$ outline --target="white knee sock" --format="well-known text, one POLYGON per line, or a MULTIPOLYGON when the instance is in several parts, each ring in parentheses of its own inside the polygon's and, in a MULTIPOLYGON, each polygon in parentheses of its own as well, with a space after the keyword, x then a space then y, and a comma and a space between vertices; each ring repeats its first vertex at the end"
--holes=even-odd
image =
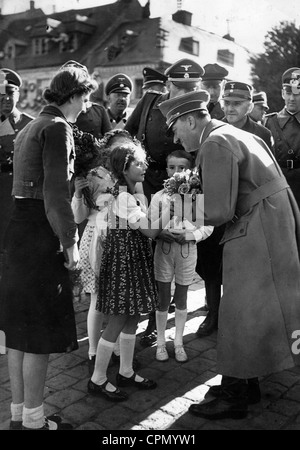
POLYGON ((10 407, 11 411, 11 420, 14 421, 22 421, 23 412, 24 402, 23 403, 17 404, 11 403, 10 407))
POLYGON ((107 370, 109 363, 113 350, 115 343, 107 341, 101 337, 98 344, 95 365, 94 372, 91 379, 94 384, 102 385, 107 379, 107 370))
POLYGON ((179 345, 183 345, 183 337, 184 329, 187 317, 187 309, 181 310, 175 308, 175 335, 174 344, 175 346, 179 345))
POLYGON ((44 415, 44 406, 43 404, 38 407, 34 408, 29 408, 23 407, 23 426, 27 428, 34 429, 38 429, 43 427, 45 422, 44 415))
POLYGON ((103 313, 95 309, 97 300, 97 293, 91 293, 90 304, 87 319, 87 331, 89 339, 89 349, 88 353, 91 360, 91 357, 96 355, 97 350, 97 346, 100 338, 103 325, 104 317, 103 313))
POLYGON ((120 335, 119 335, 116 342, 115 343, 114 349, 113 352, 115 355, 120 356, 120 335))
POLYGON ((136 334, 126 334, 122 332, 120 334, 120 368, 119 373, 124 376, 129 378, 133 375, 134 371, 132 365, 134 353, 136 338, 136 334))
POLYGON ((165 340, 165 333, 168 315, 168 310, 164 311, 158 311, 157 309, 156 313, 156 317, 157 337, 157 345, 165 345, 166 341, 165 340))

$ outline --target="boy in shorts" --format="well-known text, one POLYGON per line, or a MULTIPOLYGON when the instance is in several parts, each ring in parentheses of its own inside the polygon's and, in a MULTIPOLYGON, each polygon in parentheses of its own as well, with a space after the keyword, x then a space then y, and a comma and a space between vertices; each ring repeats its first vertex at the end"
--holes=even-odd
MULTIPOLYGON (((189 285, 191 285, 194 277, 197 257, 197 243, 205 239, 210 236, 213 230, 213 226, 206 226, 196 227, 185 218, 174 217, 167 226, 157 237, 154 256, 154 268, 156 283, 157 281, 159 304, 156 312, 157 340, 156 360, 161 361, 167 361, 169 357, 166 347, 165 333, 169 307, 171 300, 171 284, 175 276, 175 289, 174 293, 175 313, 175 338, 174 342, 175 358, 177 362, 186 362, 188 358, 183 346, 183 334, 187 316, 187 294, 189 285)), ((190 154, 183 150, 177 150, 168 155, 167 160, 167 172, 169 178, 173 176, 175 172, 181 172, 193 168, 193 158, 190 154)), ((149 212, 153 221, 159 216, 162 209, 169 206, 170 198, 163 188, 153 196, 150 205, 149 212)))

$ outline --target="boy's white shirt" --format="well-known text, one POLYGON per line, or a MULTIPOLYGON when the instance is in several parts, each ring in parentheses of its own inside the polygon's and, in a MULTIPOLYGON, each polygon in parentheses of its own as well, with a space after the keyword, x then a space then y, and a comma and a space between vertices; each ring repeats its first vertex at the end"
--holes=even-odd
MULTIPOLYGON (((208 238, 212 233, 215 227, 211 226, 196 226, 194 225, 186 219, 181 220, 178 216, 174 216, 169 222, 165 228, 171 232, 180 232, 180 230, 186 230, 192 233, 196 242, 197 243, 208 238)), ((165 193, 163 189, 153 195, 149 206, 148 215, 151 221, 155 221, 159 218, 160 214, 160 206, 168 208, 170 204, 171 199, 169 195, 165 193)))

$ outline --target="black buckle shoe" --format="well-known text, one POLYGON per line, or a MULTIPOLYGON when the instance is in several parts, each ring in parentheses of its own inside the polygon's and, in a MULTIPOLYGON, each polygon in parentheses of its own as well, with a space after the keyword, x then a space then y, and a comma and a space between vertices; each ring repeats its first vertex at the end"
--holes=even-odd
POLYGON ((117 385, 122 387, 127 386, 135 386, 139 388, 139 389, 148 390, 154 389, 157 387, 157 383, 155 381, 145 378, 141 381, 139 382, 135 380, 136 374, 135 372, 130 378, 125 377, 118 373, 116 377, 116 381, 117 385))
POLYGON ((62 420, 60 416, 54 415, 55 416, 51 416, 45 417, 45 422, 43 427, 35 429, 29 428, 22 425, 22 430, 50 430, 49 420, 54 422, 58 425, 57 426, 56 430, 73 430, 73 426, 71 424, 62 422, 62 420))
POLYGON ((200 417, 210 420, 218 420, 223 419, 230 418, 238 420, 245 418, 247 415, 247 402, 233 402, 227 401, 222 398, 218 398, 206 403, 198 404, 192 404, 189 408, 189 412, 194 415, 200 417))
MULTIPOLYGON (((9 429, 12 430, 22 430, 22 421, 15 421, 11 420, 9 429)), ((60 416, 56 415, 50 415, 52 416, 47 416, 47 420, 48 419, 58 424, 59 424, 62 422, 62 418, 60 416)))
POLYGON ((157 332, 155 331, 154 330, 151 334, 147 335, 144 332, 144 334, 140 339, 140 344, 144 347, 150 347, 157 343, 157 332))
POLYGON ((106 397, 109 400, 117 402, 119 401, 123 401, 128 399, 128 397, 127 393, 116 388, 116 390, 112 392, 106 390, 106 387, 109 381, 108 380, 104 383, 102 385, 98 385, 92 382, 92 380, 89 380, 88 385, 88 391, 91 395, 98 396, 106 397))

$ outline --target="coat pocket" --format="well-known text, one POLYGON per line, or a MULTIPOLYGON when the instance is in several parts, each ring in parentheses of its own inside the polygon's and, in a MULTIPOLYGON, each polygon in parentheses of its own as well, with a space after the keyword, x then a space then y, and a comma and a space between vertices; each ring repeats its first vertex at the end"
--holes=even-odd
POLYGON ((233 239, 235 239, 243 237, 247 235, 248 221, 239 221, 237 222, 232 224, 228 226, 227 227, 224 234, 222 240, 221 238, 220 244, 223 244, 233 239))

